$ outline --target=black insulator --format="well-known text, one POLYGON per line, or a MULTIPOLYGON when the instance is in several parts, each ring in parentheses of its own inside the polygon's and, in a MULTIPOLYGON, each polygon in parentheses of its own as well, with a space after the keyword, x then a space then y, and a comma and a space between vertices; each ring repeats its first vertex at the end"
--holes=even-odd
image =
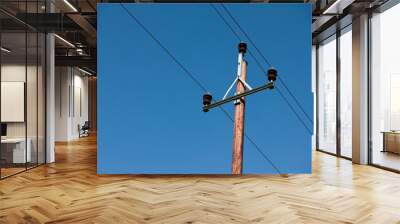
POLYGON ((240 42, 238 46, 239 53, 244 53, 242 54, 246 53, 247 48, 247 44, 243 42, 240 42))
POLYGON ((210 105, 212 102, 212 95, 209 93, 205 93, 203 96, 203 105, 206 106, 210 105))
POLYGON ((271 69, 268 69, 268 75, 267 73, 268 77, 268 81, 276 81, 277 77, 277 70, 273 68, 269 68, 271 69))

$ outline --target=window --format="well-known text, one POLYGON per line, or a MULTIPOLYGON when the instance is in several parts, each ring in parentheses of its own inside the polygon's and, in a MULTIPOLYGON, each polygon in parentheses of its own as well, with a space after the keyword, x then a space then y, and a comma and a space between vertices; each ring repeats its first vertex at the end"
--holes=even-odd
POLYGON ((371 69, 371 109, 370 113, 371 125, 371 137, 372 145, 370 157, 373 164, 393 169, 400 170, 400 89, 400 65, 399 61, 400 55, 400 31, 397 24, 400 20, 400 4, 399 4, 379 14, 375 14, 371 20, 371 69))
MULTIPOLYGON (((4 23, 0 23, 0 45, 1 49, 0 66, 0 77, 1 103, 0 107, 2 136, 0 147, 0 178, 4 178, 37 166, 45 162, 45 60, 46 56, 45 51, 45 34, 19 21, 9 15, 4 13, 0 13, 1 18, 14 22, 12 28, 4 23)), ((45 1, 23 2, 6 1, 0 3, 0 6, 12 6, 21 16, 25 13, 40 13, 45 1)))
POLYGON ((352 158, 352 33, 351 26, 349 26, 341 31, 340 42, 340 93, 340 154, 345 157, 352 158))
POLYGON ((318 68, 318 107, 318 149, 324 151, 332 153, 336 153, 336 75, 337 77, 336 68, 336 37, 335 35, 330 38, 319 45, 317 55, 318 53, 318 60, 317 58, 318 68))

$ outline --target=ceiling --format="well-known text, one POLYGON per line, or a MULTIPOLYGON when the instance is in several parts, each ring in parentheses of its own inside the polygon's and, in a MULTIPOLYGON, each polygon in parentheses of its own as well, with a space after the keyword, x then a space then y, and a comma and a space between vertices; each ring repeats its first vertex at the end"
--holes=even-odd
MULTIPOLYGON (((104 2, 114 3, 121 2, 143 2, 178 2, 174 1, 127 0, 123 1, 113 0, 22 0, 1 0, 0 5, 0 17, 2 32, 5 33, 4 37, 11 47, 15 48, 15 54, 25 49, 17 46, 24 46, 25 40, 20 33, 27 29, 31 32, 55 32, 60 38, 55 38, 56 50, 56 65, 65 65, 85 67, 96 72, 96 38, 97 22, 96 7, 97 3, 104 2)), ((314 40, 339 20, 350 14, 354 15, 367 9, 377 7, 388 0, 265 0, 242 1, 243 2, 264 3, 311 3, 313 6, 313 38, 314 40)), ((188 1, 191 2, 210 2, 204 0, 188 1)), ((28 52, 32 51, 29 44, 28 52)))

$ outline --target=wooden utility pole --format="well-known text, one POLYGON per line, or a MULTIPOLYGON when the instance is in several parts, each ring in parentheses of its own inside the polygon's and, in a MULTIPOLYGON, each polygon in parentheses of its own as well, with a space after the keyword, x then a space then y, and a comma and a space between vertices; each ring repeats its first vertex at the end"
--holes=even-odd
MULTIPOLYGON (((241 98, 235 101, 234 129, 233 142, 232 166, 232 171, 231 169, 232 174, 238 175, 242 174, 243 166, 243 154, 244 132, 245 108, 245 97, 241 97, 241 98)), ((240 79, 244 81, 246 80, 247 70, 247 62, 242 58, 240 79)), ((244 84, 240 80, 237 84, 236 94, 242 93, 246 90, 244 84)))
MULTIPOLYGON (((232 168, 231 173, 237 175, 242 174, 243 166, 243 153, 244 131, 245 107, 245 97, 243 96, 234 101, 235 108, 234 123, 233 145, 232 152, 232 168)), ((236 91, 235 96, 245 92, 246 88, 245 84, 248 85, 246 82, 247 68, 247 62, 243 59, 245 54, 247 50, 247 45, 241 41, 238 46, 239 55, 238 58, 238 64, 236 84, 236 91)))
POLYGON ((241 175, 243 170, 243 149, 244 141, 245 103, 245 96, 269 89, 274 89, 274 82, 276 81, 277 73, 275 69, 271 68, 267 70, 268 83, 253 89, 246 81, 247 71, 247 62, 243 59, 248 47, 245 43, 241 42, 238 46, 239 53, 238 58, 237 76, 226 92, 222 99, 214 102, 211 93, 207 92, 203 95, 203 111, 207 112, 212 109, 233 101, 235 106, 234 125, 233 145, 232 152, 232 166, 231 173, 235 175, 241 175), (232 96, 227 96, 233 88, 236 83, 236 93, 232 96))

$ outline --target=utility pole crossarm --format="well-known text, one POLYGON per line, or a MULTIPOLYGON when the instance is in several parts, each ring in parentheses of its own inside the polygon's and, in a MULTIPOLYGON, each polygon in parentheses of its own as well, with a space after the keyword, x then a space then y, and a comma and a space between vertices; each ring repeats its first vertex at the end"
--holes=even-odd
POLYGON ((253 94, 260 91, 268 89, 273 89, 275 84, 273 83, 275 82, 270 82, 268 83, 263 85, 252 89, 235 95, 234 96, 228 97, 222 100, 217 101, 213 103, 203 106, 203 111, 206 112, 207 112, 211 109, 222 105, 226 103, 234 101, 241 98, 242 97, 253 94))

